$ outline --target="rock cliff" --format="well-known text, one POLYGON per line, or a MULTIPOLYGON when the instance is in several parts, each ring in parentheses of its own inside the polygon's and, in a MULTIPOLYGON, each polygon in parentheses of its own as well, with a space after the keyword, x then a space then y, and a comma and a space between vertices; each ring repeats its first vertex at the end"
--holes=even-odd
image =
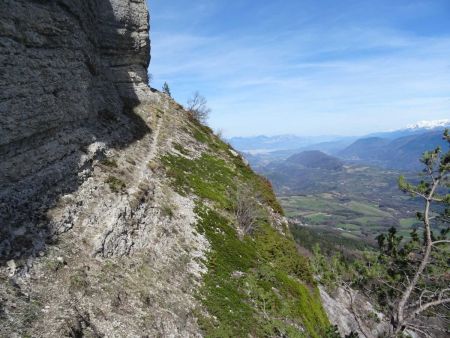
POLYGON ((150 59, 148 25, 149 20, 145 1, 69 0, 48 1, 6 0, 0 3, 0 159, 0 211, 1 235, 0 252, 4 257, 19 255, 24 246, 16 242, 33 242, 39 251, 43 236, 47 236, 47 230, 36 230, 34 224, 42 221, 45 216, 44 212, 62 193, 76 190, 80 182, 80 173, 92 170, 92 162, 108 145, 114 147, 125 147, 150 131, 146 124, 133 110, 151 97, 147 82, 147 69, 150 59))
POLYGON ((146 69, 149 62, 148 14, 144 0, 52 0, 3 0, 0 8, 0 337, 135 337, 258 336, 323 337, 329 324, 307 262, 298 253, 269 183, 251 171, 239 155, 168 96, 151 90, 147 85, 146 69))

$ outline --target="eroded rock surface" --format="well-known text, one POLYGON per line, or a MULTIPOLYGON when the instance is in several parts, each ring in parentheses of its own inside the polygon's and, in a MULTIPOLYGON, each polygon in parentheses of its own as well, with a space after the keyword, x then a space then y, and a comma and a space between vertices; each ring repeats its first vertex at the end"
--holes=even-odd
POLYGON ((149 17, 145 0, 56 0, 50 1, 6 0, 0 2, 0 336, 5 337, 93 337, 188 336, 195 336, 199 330, 192 312, 195 303, 192 290, 197 284, 204 267, 199 263, 208 244, 190 225, 195 221, 193 201, 170 190, 162 181, 161 175, 155 174, 147 164, 169 149, 171 144, 159 139, 160 132, 177 123, 170 120, 171 107, 166 96, 151 92, 147 84, 147 68, 150 60, 149 17), (165 204, 178 206, 169 216, 164 213, 165 204))
POLYGON ((389 332, 389 324, 383 314, 375 310, 371 303, 362 295, 352 289, 345 289, 341 287, 331 293, 327 292, 324 287, 320 287, 320 293, 324 307, 331 322, 338 327, 339 333, 343 336, 349 335, 353 332, 362 337, 373 338, 385 335, 386 332, 389 332))
POLYGON ((150 60, 149 29, 149 16, 144 0, 123 1, 119 0, 55 0, 51 1, 5 0, 0 3, 0 236, 0 256, 4 259, 22 257, 42 249, 45 241, 54 229, 49 229, 45 213, 62 194, 73 191, 89 176, 93 161, 103 155, 107 147, 123 148, 152 132, 143 119, 133 110, 152 96, 147 85, 147 68, 150 60))

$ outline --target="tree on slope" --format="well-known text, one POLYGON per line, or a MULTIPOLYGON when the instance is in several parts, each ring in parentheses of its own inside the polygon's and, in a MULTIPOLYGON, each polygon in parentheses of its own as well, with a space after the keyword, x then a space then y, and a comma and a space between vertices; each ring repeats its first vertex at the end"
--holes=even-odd
MULTIPOLYGON (((400 177, 399 182, 400 189, 405 192, 421 199, 424 204, 424 209, 416 215, 422 223, 423 238, 413 231, 411 240, 396 252, 399 247, 395 235, 378 237, 380 246, 393 260, 393 264, 404 277, 400 278, 398 298, 392 316, 393 333, 397 335, 403 333, 407 328, 427 335, 429 328, 425 323, 417 321, 418 317, 445 314, 450 303, 450 274, 448 262, 450 240, 448 239, 450 219, 450 150, 444 152, 439 147, 434 150, 426 152, 421 160, 425 168, 420 183, 416 185, 407 182, 404 177, 400 177), (439 236, 434 232, 441 228, 439 236), (435 312, 440 307, 443 311, 435 312)), ((449 130, 445 130, 444 139, 450 144, 449 130)))
MULTIPOLYGON (((399 186, 401 190, 423 201, 423 211, 416 213, 421 226, 411 232, 410 238, 406 239, 393 228, 377 237, 380 251, 369 251, 364 253, 364 257, 350 263, 337 254, 331 260, 318 253, 314 255, 313 266, 323 285, 352 290, 359 290, 381 309, 390 319, 390 331, 386 334, 391 337, 402 337, 413 331, 427 337, 431 337, 438 332, 444 333, 450 322, 450 272, 449 268, 450 258, 450 150, 443 151, 440 147, 425 153, 420 161, 425 165, 418 184, 409 183, 404 177, 399 177, 399 186)), ((445 131, 444 138, 450 146, 450 131, 445 131)), ((355 313, 355 318, 360 314, 355 313)))
POLYGON ((186 106, 187 111, 191 114, 191 116, 201 123, 206 124, 208 118, 211 111, 211 110, 207 105, 207 101, 205 97, 203 96, 197 91, 193 95, 187 102, 187 108, 186 106))
POLYGON ((162 89, 163 93, 169 96, 170 97, 172 97, 171 93, 170 88, 167 82, 164 82, 162 89))

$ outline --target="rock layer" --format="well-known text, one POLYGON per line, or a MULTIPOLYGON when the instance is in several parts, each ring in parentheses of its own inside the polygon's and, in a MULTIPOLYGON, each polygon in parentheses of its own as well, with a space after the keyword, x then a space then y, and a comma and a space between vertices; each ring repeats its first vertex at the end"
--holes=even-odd
POLYGON ((116 114, 121 107, 120 98, 133 99, 142 98, 141 90, 145 93, 147 80, 147 68, 150 60, 148 27, 148 14, 144 1, 96 0, 91 1, 71 0, 62 0, 45 2, 24 0, 5 0, 0 6, 0 37, 2 74, 1 81, 1 122, 0 145, 16 142, 28 137, 83 120, 96 117, 101 112, 106 110, 116 114))
POLYGON ((147 69, 150 59, 149 28, 149 17, 145 0, 61 0, 43 1, 21 0, 5 0, 0 3, 0 225, 0 258, 10 258, 38 250, 51 229, 36 228, 36 224, 45 223, 45 212, 62 193, 76 190, 82 180, 89 176, 92 160, 101 155, 107 144, 116 147, 125 147, 151 131, 144 121, 132 111, 135 107, 151 97, 147 82, 147 69))

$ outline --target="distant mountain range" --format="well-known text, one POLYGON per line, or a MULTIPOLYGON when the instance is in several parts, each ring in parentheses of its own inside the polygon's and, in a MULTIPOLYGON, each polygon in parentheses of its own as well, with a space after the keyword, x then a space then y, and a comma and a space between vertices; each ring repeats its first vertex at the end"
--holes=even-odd
POLYGON ((345 161, 402 170, 416 170, 420 168, 419 158, 423 152, 434 148, 439 145, 445 146, 442 137, 442 133, 445 128, 450 127, 450 119, 432 121, 422 121, 400 130, 376 133, 361 137, 346 137, 328 136, 312 138, 306 138, 289 135, 273 136, 275 137, 262 136, 250 138, 233 138, 228 141, 237 149, 243 152, 251 164, 255 167, 261 167, 273 162, 279 162, 306 151, 318 151, 335 156, 345 161), (314 144, 313 140, 321 140, 314 144))
POLYGON ((358 140, 348 147, 338 153, 337 156, 343 159, 375 165, 387 168, 392 168, 404 170, 418 170, 421 166, 419 159, 420 155, 428 150, 434 149, 438 146, 445 147, 445 143, 442 138, 442 130, 433 130, 428 132, 390 139, 376 137, 366 138, 358 140))
POLYGON ((235 137, 228 139, 228 142, 235 148, 241 151, 254 154, 258 154, 276 151, 290 150, 304 148, 321 143, 331 143, 338 142, 342 140, 349 140, 347 144, 349 144, 358 138, 354 137, 330 136, 322 136, 304 137, 293 135, 285 135, 269 136, 259 135, 261 136, 249 137, 235 137))
POLYGON ((319 150, 332 153, 335 153, 337 149, 341 150, 355 141, 362 138, 375 137, 391 139, 412 135, 424 133, 430 131, 443 129, 450 126, 450 119, 441 119, 443 120, 421 121, 409 125, 404 129, 382 132, 372 133, 365 136, 338 136, 334 135, 314 136, 281 135, 269 136, 262 135, 249 137, 232 137, 227 140, 233 147, 241 151, 254 154, 268 152, 288 150, 319 150))

